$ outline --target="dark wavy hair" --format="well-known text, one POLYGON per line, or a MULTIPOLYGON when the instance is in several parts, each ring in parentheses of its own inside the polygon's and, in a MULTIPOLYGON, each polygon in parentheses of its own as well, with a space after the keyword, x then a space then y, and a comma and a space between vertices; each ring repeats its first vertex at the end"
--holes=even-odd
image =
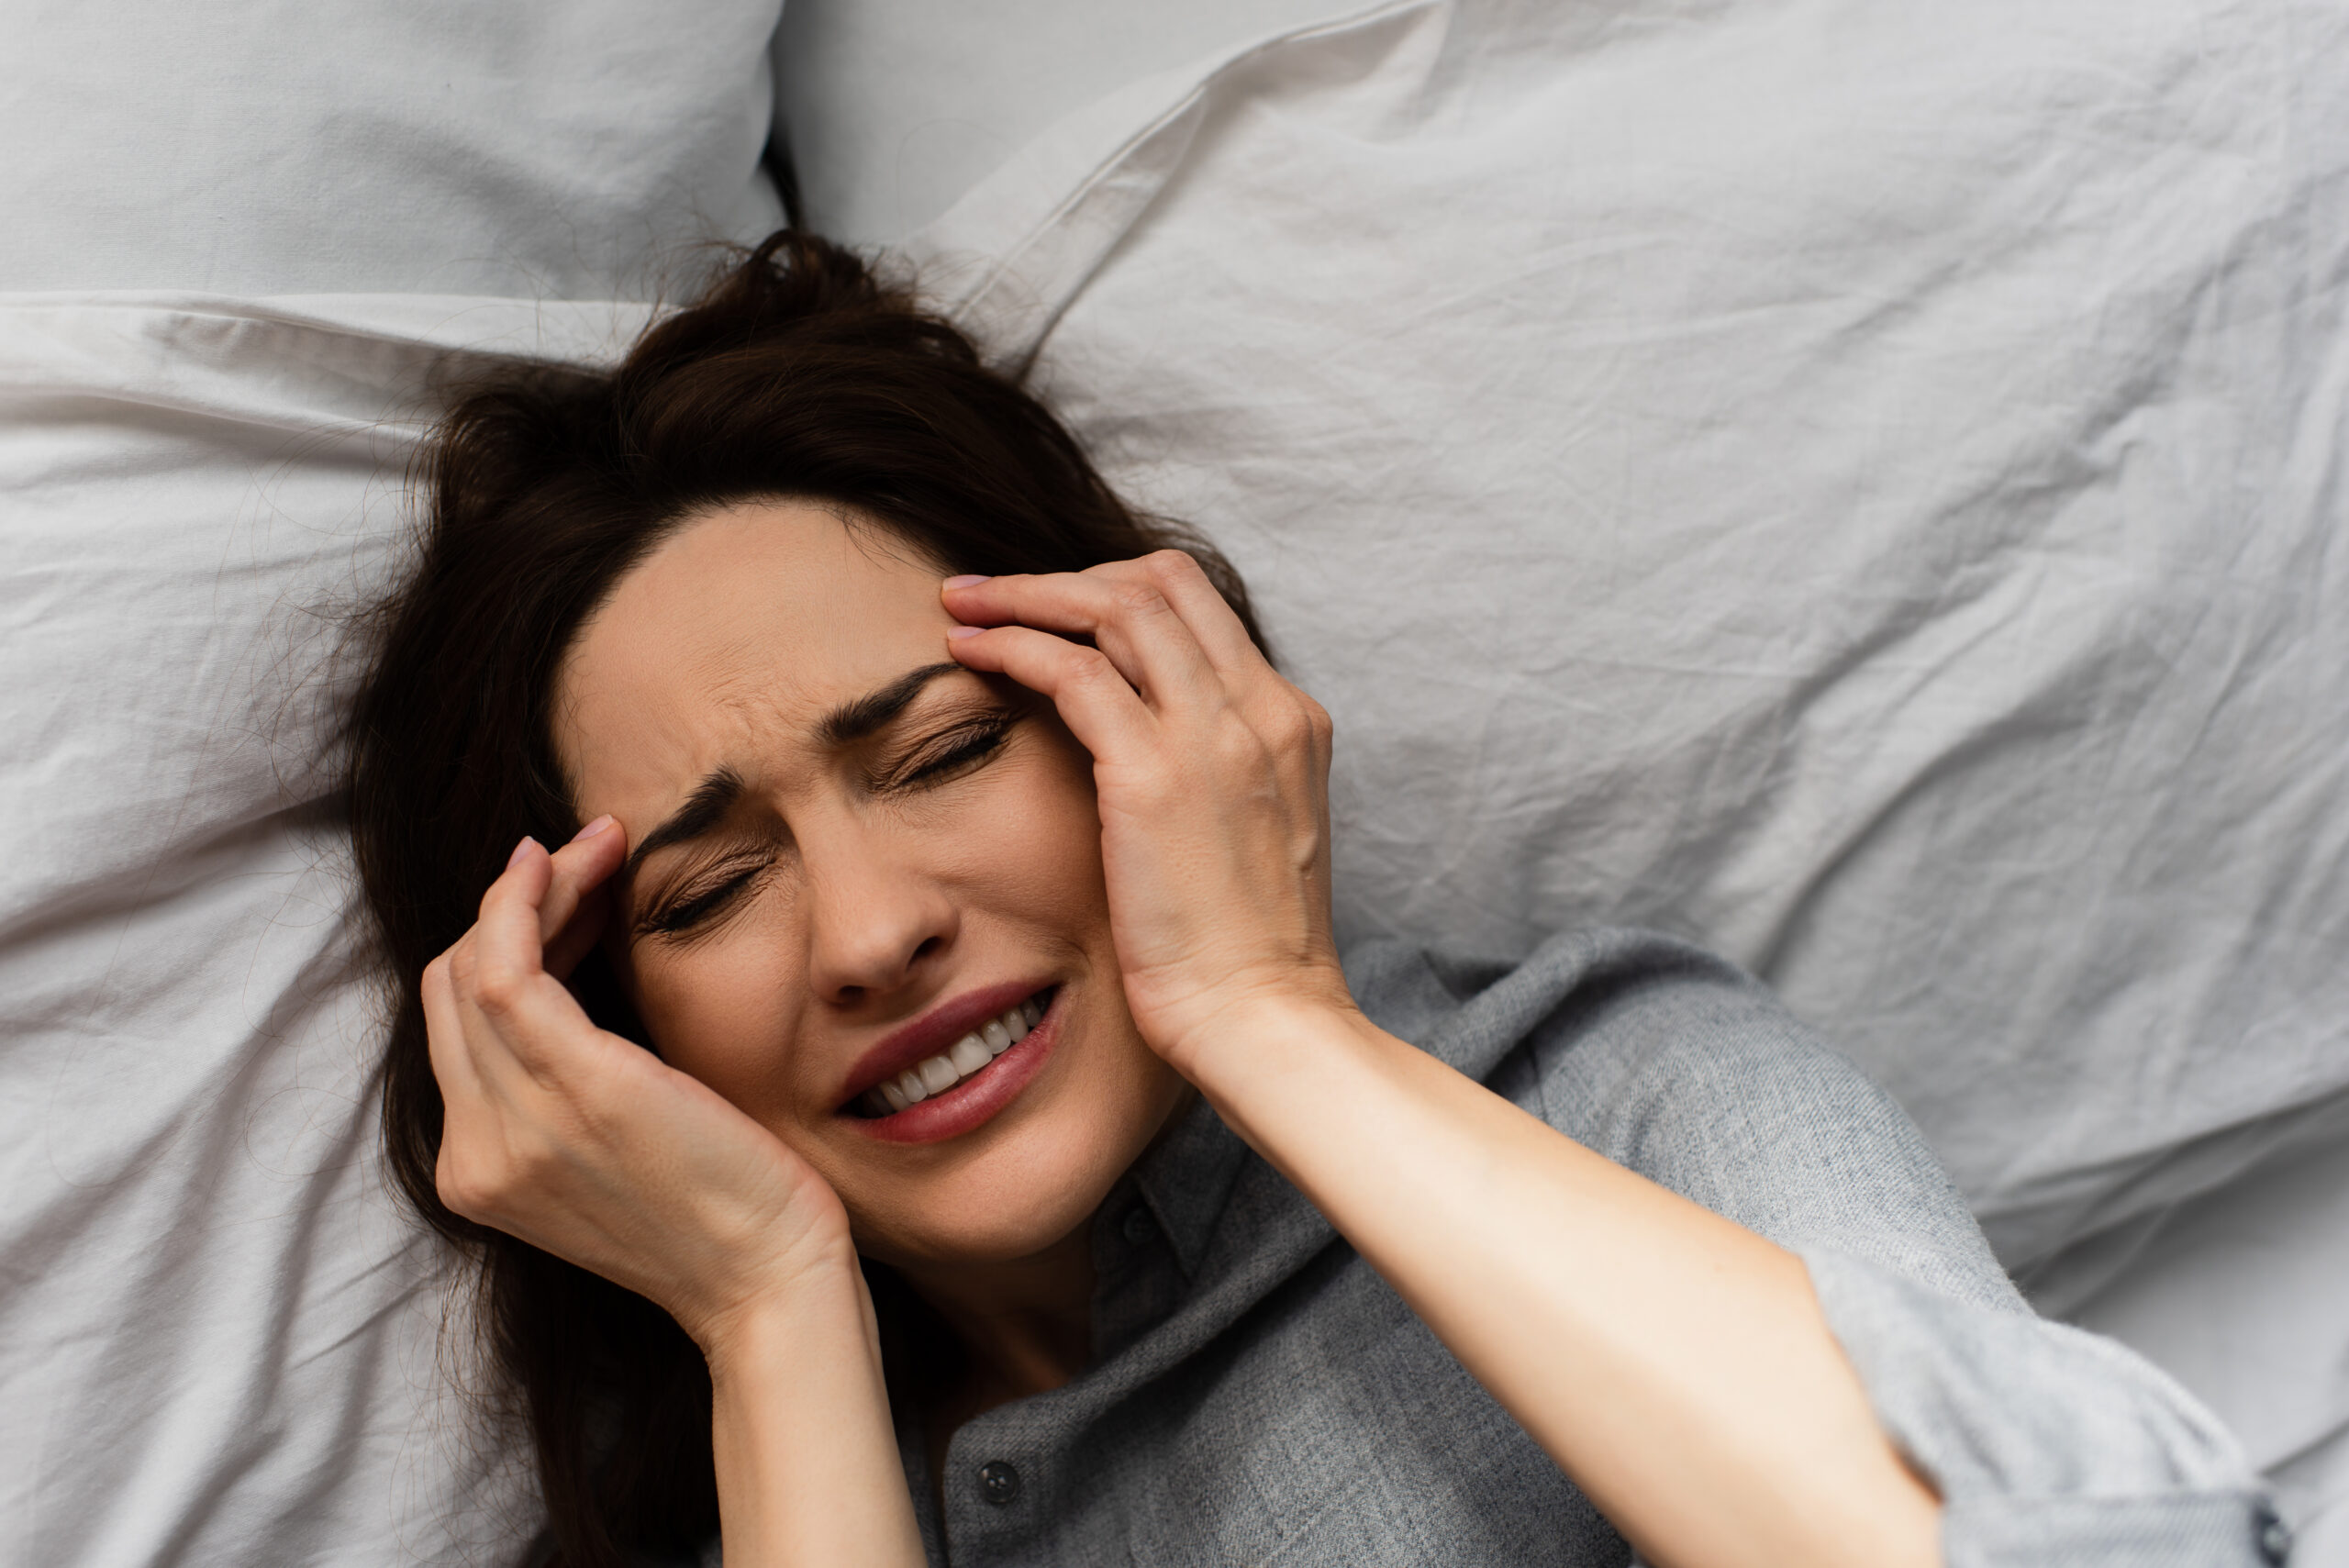
MULTIPOLYGON (((1138 514, 1119 500, 1054 415, 1013 379, 987 367, 967 338, 841 248, 789 229, 735 257, 696 302, 657 321, 613 370, 515 362, 463 391, 429 440, 417 471, 423 505, 413 567, 361 626, 365 669, 348 717, 346 796, 361 878, 396 995, 380 1091, 389 1166, 408 1204, 478 1272, 480 1318, 499 1405, 528 1430, 559 1562, 568 1568, 616 1568, 633 1554, 687 1551, 717 1529, 707 1372, 693 1342, 650 1301, 448 1209, 434 1186, 444 1106, 429 1066, 418 985, 424 967, 471 927, 481 894, 522 835, 561 844, 580 824, 550 739, 550 688, 576 631, 626 573, 680 525, 712 507, 752 498, 818 500, 891 534, 948 573, 1073 571, 1171 545, 1190 550, 1254 634, 1244 588, 1227 562, 1181 525, 1138 514)), ((599 954, 574 974, 572 987, 601 1027, 650 1044, 599 954)))

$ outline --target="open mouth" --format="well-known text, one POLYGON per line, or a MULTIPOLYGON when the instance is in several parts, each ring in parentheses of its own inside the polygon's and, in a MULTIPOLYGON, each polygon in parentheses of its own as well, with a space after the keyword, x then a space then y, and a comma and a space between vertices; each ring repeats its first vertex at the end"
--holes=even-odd
POLYGON ((851 1105, 855 1113, 870 1119, 891 1116, 947 1092, 987 1071, 996 1059, 1026 1038, 1043 1018, 1053 995, 1049 988, 1026 998, 958 1039, 946 1051, 922 1060, 863 1093, 851 1105))

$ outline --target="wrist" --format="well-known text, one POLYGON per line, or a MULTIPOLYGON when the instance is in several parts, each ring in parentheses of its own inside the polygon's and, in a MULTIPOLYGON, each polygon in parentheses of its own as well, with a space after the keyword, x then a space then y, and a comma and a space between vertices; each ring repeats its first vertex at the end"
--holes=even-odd
POLYGON ((816 1342, 837 1346, 851 1338, 874 1340, 870 1306, 855 1252, 844 1247, 796 1271, 789 1278, 756 1290, 726 1308, 684 1326, 701 1350, 716 1384, 738 1375, 759 1376, 784 1359, 803 1360, 816 1342))
POLYGON ((1195 1030, 1175 1064, 1219 1108, 1228 1102, 1248 1100, 1253 1092, 1298 1076, 1329 1073, 1375 1058, 1393 1040, 1362 1013, 1340 984, 1334 995, 1311 990, 1270 991, 1234 998, 1195 1030))

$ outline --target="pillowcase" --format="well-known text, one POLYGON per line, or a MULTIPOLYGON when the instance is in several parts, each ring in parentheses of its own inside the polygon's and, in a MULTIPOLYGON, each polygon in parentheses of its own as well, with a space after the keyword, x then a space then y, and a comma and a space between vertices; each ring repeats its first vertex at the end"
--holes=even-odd
POLYGON ((2295 0, 1998 0, 1937 9, 1798 0, 1727 6, 1462 0, 1401 5, 1243 54, 1195 89, 1174 82, 1073 117, 982 184, 909 246, 923 274, 1052 395, 1131 495, 1204 527, 1251 579, 1288 668, 1333 712, 1340 927, 1508 955, 1574 923, 1644 923, 1695 936, 1753 968, 1902 1098, 2013 1265, 2219 1183, 2280 1151, 2349 1133, 2349 550, 2341 546, 2349 396, 2349 11, 2295 0))
POLYGON ((381 1165, 373 1083, 382 1015, 353 871, 322 763, 338 707, 340 617, 381 585, 403 533, 400 473, 438 374, 469 368, 464 348, 592 359, 628 340, 646 319, 642 308, 393 296, 294 307, 196 299, 0 300, 0 491, 10 498, 0 577, 0 799, 7 803, 0 876, 0 1558, 39 1565, 510 1562, 539 1521, 525 1472, 465 1396, 473 1344, 462 1326, 443 1331, 442 1252, 394 1199, 381 1165))
POLYGON ((390 6, 362 0, 236 0, 235 4, 16 5, 7 7, 8 68, 1 78, 0 290, 169 289, 248 295, 377 290, 590 298, 657 293, 662 259, 695 236, 755 240, 782 222, 779 200, 760 162, 773 120, 769 50, 782 0, 728 0, 680 8, 595 0, 479 5, 455 0, 390 6))
MULTIPOLYGON (((779 117, 787 125, 805 220, 818 232, 854 245, 896 241, 934 218, 1034 137, 1063 116, 1145 78, 1196 64, 1271 33, 1361 9, 1359 0, 790 0, 778 38, 779 117)), ((1183 86, 1201 72, 1187 69, 1183 86)))

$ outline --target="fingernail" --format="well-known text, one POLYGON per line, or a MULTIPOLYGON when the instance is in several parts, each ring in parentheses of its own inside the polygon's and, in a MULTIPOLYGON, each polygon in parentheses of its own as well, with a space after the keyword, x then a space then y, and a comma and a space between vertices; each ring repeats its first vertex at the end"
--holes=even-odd
POLYGON ((971 586, 990 581, 991 577, 985 574, 967 574, 950 577, 943 582, 943 589, 952 590, 971 586))
POLYGON ((610 814, 604 814, 599 816, 579 829, 571 841, 575 844, 601 834, 613 825, 615 819, 610 814))
POLYGON ((949 628, 946 634, 950 640, 958 640, 978 635, 986 628, 974 626, 958 625, 949 628))
POLYGON ((520 862, 531 849, 540 847, 534 838, 525 836, 518 844, 510 856, 507 864, 508 871, 520 862))

